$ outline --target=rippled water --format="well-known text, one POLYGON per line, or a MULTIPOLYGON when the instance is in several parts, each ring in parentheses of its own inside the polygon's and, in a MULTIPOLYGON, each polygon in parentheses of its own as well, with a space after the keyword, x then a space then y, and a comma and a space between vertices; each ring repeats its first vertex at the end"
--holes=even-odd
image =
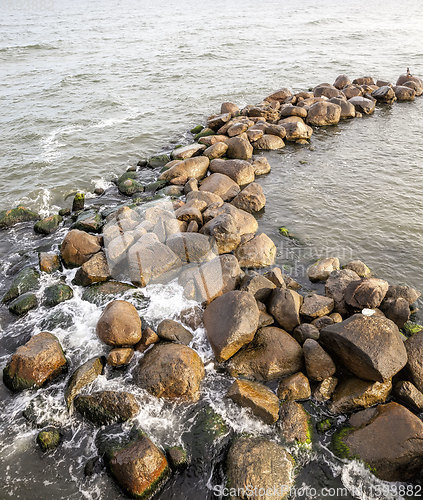
MULTIPOLYGON (((0 38, 0 128, 0 210, 22 202, 47 213, 70 202, 64 198, 76 189, 90 190, 95 186, 107 186, 111 177, 144 156, 185 141, 186 130, 219 108, 221 101, 230 100, 241 105, 253 103, 283 85, 302 90, 347 72, 352 78, 366 74, 393 80, 409 66, 413 72, 423 77, 423 14, 418 1, 341 2, 219 1, 204 4, 190 0, 159 2, 141 0, 93 1, 16 0, 1 2, 0 38)), ((283 151, 267 155, 273 167, 272 174, 259 180, 269 201, 259 223, 279 246, 278 262, 293 267, 292 272, 301 280, 301 267, 324 253, 363 259, 379 276, 423 289, 423 277, 420 271, 423 241, 422 117, 423 97, 413 102, 378 108, 375 115, 314 133, 310 146, 287 146, 283 151), (285 248, 276 228, 286 225, 301 243, 285 248)), ((95 455, 95 429, 64 412, 63 379, 43 390, 38 409, 54 416, 66 430, 65 442, 52 456, 43 456, 34 443, 37 432, 23 420, 22 411, 35 394, 13 396, 0 384, 1 415, 0 462, 3 484, 0 498, 38 499, 121 498, 121 494, 105 473, 86 480, 82 471, 87 460, 95 455)), ((0 364, 2 369, 10 353, 37 331, 47 327, 60 338, 73 368, 103 350, 93 328, 102 309, 81 300, 78 288, 74 298, 58 309, 70 322, 48 323, 50 312, 42 308, 13 323, 6 309, 0 308, 0 364)), ((179 444, 192 423, 193 409, 180 409, 151 399, 129 383, 129 374, 120 379, 101 376, 94 387, 126 387, 144 402, 139 421, 161 446, 179 444)), ((373 480, 368 472, 355 463, 343 464, 330 455, 324 439, 314 452, 297 458, 305 465, 297 482, 318 487, 325 484, 348 487, 350 498, 373 498, 369 493, 356 493, 359 484, 368 489, 373 480)), ((197 330, 193 344, 207 364, 203 403, 208 401, 233 429, 268 433, 257 421, 221 397, 231 380, 214 370, 203 330, 197 330)), ((0 236, 1 293, 22 265, 36 262, 36 252, 58 244, 65 232, 42 239, 21 228, 0 236)), ((133 293, 128 297, 153 324, 164 317, 171 317, 188 304, 180 299, 180 292, 174 285, 148 288, 151 304, 141 303, 133 293)), ((207 498, 211 469, 205 468, 203 475, 191 473, 174 479, 159 498, 207 498)), ((308 408, 317 416, 324 415, 324 408, 308 408)))

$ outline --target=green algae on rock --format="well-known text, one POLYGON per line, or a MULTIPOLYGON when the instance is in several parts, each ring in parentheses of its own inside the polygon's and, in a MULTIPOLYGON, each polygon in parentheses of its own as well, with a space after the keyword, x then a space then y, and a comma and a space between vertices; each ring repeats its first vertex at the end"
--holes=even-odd
POLYGON ((63 220, 63 217, 59 215, 53 215, 39 221, 35 223, 34 227, 34 231, 39 234, 48 235, 54 233, 57 229, 59 225, 63 220))
POLYGON ((65 284, 61 283, 49 286, 45 291, 44 305, 48 307, 53 307, 65 301, 69 300, 73 298, 73 292, 72 288, 65 284))
POLYGON ((37 298, 35 294, 31 292, 27 292, 14 299, 9 305, 9 311, 16 315, 20 316, 25 314, 31 310, 36 308, 38 306, 38 302, 37 298))
POLYGON ((11 300, 16 299, 20 295, 27 292, 32 291, 37 289, 39 285, 39 279, 40 275, 38 271, 32 267, 28 267, 23 269, 17 274, 5 295, 3 296, 2 301, 4 303, 10 302, 11 300))
POLYGON ((57 448, 61 440, 61 436, 59 431, 55 429, 40 431, 37 436, 37 443, 43 452, 51 451, 57 448))
POLYGON ((34 221, 40 219, 39 214, 27 208, 22 206, 17 207, 12 209, 0 211, 0 230, 8 229, 21 222, 25 222, 34 221))

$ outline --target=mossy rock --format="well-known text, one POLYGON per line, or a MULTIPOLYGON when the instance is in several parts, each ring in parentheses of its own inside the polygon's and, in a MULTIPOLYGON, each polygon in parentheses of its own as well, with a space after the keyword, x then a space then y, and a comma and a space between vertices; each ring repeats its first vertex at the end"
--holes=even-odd
POLYGON ((345 444, 344 439, 352 432, 353 428, 351 427, 344 427, 339 429, 333 434, 331 444, 332 451, 340 458, 349 459, 357 458, 352 455, 348 446, 345 444))
POLYGON ((60 209, 58 213, 59 213, 59 215, 63 217, 67 217, 67 216, 71 215, 71 209, 69 208, 62 208, 64 209, 60 209))
POLYGON ((55 429, 45 430, 40 432, 37 436, 37 443, 43 452, 51 451, 57 448, 61 440, 61 436, 59 431, 55 429))
POLYGON ((148 165, 152 168, 162 167, 164 165, 169 162, 170 162, 170 156, 167 154, 158 154, 160 155, 155 155, 150 157, 148 161, 148 165))
POLYGON ((77 218, 75 222, 71 227, 71 229, 77 229, 83 231, 90 232, 94 232, 99 233, 103 225, 102 220, 102 216, 95 210, 87 210, 87 211, 80 213, 77 218))
POLYGON ((200 133, 204 128, 204 126, 202 125, 198 125, 194 127, 189 131, 193 134, 196 135, 200 133))
POLYGON ((402 329, 402 331, 406 337, 410 337, 423 330, 423 326, 413 322, 409 321, 407 321, 404 325, 402 329))
POLYGON ((203 128, 202 131, 195 135, 195 139, 197 142, 200 138, 208 136, 215 135, 215 133, 212 129, 208 128, 203 128))
POLYGON ((127 196, 131 196, 137 193, 143 192, 144 190, 144 186, 139 182, 135 179, 133 179, 129 178, 124 181, 119 183, 118 185, 118 189, 120 193, 127 196))
POLYGON ((332 428, 333 423, 331 419, 329 418, 328 418, 318 422, 317 421, 316 428, 319 433, 324 433, 332 428))
POLYGON ((63 217, 57 214, 58 215, 53 215, 43 219, 35 223, 34 227, 34 231, 39 234, 46 235, 52 234, 56 231, 59 226, 59 224, 63 221, 63 217))
POLYGON ((37 289, 39 285, 39 279, 40 275, 38 271, 32 267, 28 267, 21 270, 14 279, 11 285, 6 293, 2 298, 2 302, 6 303, 16 298, 20 295, 27 292, 32 291, 37 289))
POLYGON ((167 452, 168 460, 170 464, 172 469, 178 471, 182 470, 186 468, 188 464, 188 455, 185 449, 181 446, 174 446, 169 448, 168 448, 167 452))
POLYGON ((104 282, 95 284, 90 286, 85 289, 82 295, 82 299, 86 301, 90 302, 99 306, 104 305, 112 299, 130 290, 136 289, 136 287, 127 283, 111 281, 107 281, 109 282, 104 282))
POLYGON ((31 310, 37 308, 38 304, 37 296, 32 292, 28 292, 21 295, 17 298, 12 301, 9 305, 9 311, 14 314, 20 316, 25 314, 31 310))
POLYGON ((58 284, 52 285, 46 288, 44 296, 44 305, 48 307, 53 307, 61 303, 73 298, 73 292, 72 288, 65 284, 60 283, 58 284))
POLYGON ((70 328, 73 324, 74 319, 71 313, 60 309, 54 309, 43 317, 39 325, 40 329, 44 331, 49 331, 54 330, 57 328, 70 328))
POLYGON ((123 174, 116 180, 116 184, 118 185, 124 182, 129 179, 137 179, 137 175, 135 171, 128 171, 123 174))
POLYGON ((0 230, 8 229, 21 222, 37 221, 40 217, 39 214, 29 209, 22 206, 17 207, 12 209, 0 211, 0 230))
POLYGON ((163 180, 157 180, 157 181, 149 183, 150 184, 145 185, 145 192, 152 193, 153 193, 167 185, 167 181, 163 180))
POLYGON ((73 200, 72 209, 73 212, 77 212, 84 209, 85 201, 85 194, 81 192, 77 192, 79 193, 76 193, 73 200))

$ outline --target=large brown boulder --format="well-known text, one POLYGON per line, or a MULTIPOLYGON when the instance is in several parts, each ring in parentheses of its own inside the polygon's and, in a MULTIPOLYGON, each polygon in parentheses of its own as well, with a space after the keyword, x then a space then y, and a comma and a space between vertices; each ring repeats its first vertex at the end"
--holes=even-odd
POLYGON ((416 95, 416 91, 412 88, 404 85, 400 86, 399 87, 398 85, 393 87, 394 93, 395 91, 395 96, 398 101, 412 101, 414 100, 416 95))
POLYGON ((138 414, 140 407, 135 397, 131 394, 127 392, 102 391, 86 395, 79 395, 75 398, 74 403, 76 410, 89 420, 96 425, 109 425, 118 422, 124 422, 129 419, 134 417, 138 414))
POLYGON ((31 388, 38 388, 63 373, 67 368, 67 361, 65 357, 61 346, 57 338, 49 332, 42 332, 32 337, 26 344, 19 347, 9 360, 3 371, 3 379, 6 386, 10 389, 16 392, 31 388))
POLYGON ((238 184, 225 174, 218 173, 214 173, 204 179, 200 186, 199 190, 209 192, 219 196, 222 200, 227 201, 233 199, 241 190, 238 184))
POLYGON ((236 250, 235 253, 241 267, 252 268, 260 268, 269 266, 274 264, 276 256, 276 247, 274 243, 264 232, 255 236, 251 239, 239 245, 236 250))
POLYGON ((104 252, 99 252, 95 254, 77 270, 73 283, 83 286, 88 286, 94 283, 106 281, 111 278, 111 272, 110 272, 106 256, 105 256, 104 252))
POLYGON ((253 295, 247 292, 239 291, 231 291, 219 297, 209 304, 205 310, 203 319, 208 339, 216 357, 219 362, 225 361, 235 354, 241 347, 250 342, 254 337, 258 326, 259 316, 259 310, 255 299, 253 295))
POLYGON ((164 180, 169 181, 180 178, 187 180, 191 178, 200 179, 204 177, 207 171, 209 164, 209 159, 204 156, 196 156, 198 157, 189 158, 178 162, 174 164, 170 168, 166 170, 159 176, 159 180, 164 180))
MULTIPOLYGON (((309 107, 307 118, 307 122, 309 125, 320 126, 336 125, 339 121, 341 116, 341 107, 336 104, 328 102, 318 102, 309 107)), ((339 91, 335 90, 337 96, 338 92, 339 91)))
POLYGON ((387 318, 391 319, 400 329, 404 327, 404 325, 410 318, 411 313, 409 304, 407 300, 401 297, 396 299, 388 299, 383 301, 380 308, 387 318))
POLYGON ((389 285, 387 281, 376 278, 366 278, 358 282, 354 282, 350 283, 345 291, 345 299, 346 303, 355 309, 371 308, 370 309, 378 308, 382 302, 388 290, 389 285))
MULTIPOLYGON (((269 132, 265 134, 260 138, 254 141, 253 145, 254 149, 261 150, 275 150, 282 149, 285 145, 285 144, 282 138, 276 135, 269 132)), ((285 138, 286 134, 285 130, 282 126, 281 128, 283 131, 283 135, 285 138)))
POLYGON ((277 393, 278 397, 282 400, 292 401, 303 400, 309 399, 311 395, 311 390, 309 381, 307 377, 301 372, 296 373, 291 375, 283 378, 280 382, 278 386, 277 393))
POLYGON ((261 491, 260 500, 284 500, 293 484, 294 479, 293 475, 294 461, 287 451, 280 445, 261 437, 241 437, 232 444, 227 457, 227 465, 228 487, 246 491, 261 491))
POLYGON ((141 320, 135 307, 129 302, 121 300, 114 300, 107 305, 99 319, 96 328, 96 332, 99 338, 106 344, 114 347, 121 346, 127 346, 134 345, 140 341, 141 337, 141 320))
POLYGON ((407 353, 397 326, 387 318, 378 316, 365 316, 361 314, 356 314, 342 322, 330 325, 322 329, 320 333, 320 343, 331 353, 335 360, 339 360, 353 373, 360 378, 367 380, 382 382, 391 378, 403 368, 407 362, 407 353))
POLYGON ((281 121, 280 124, 283 125, 286 131, 286 140, 289 141, 308 140, 312 136, 313 130, 310 126, 304 123, 301 118, 298 118, 299 121, 293 121, 287 122, 281 121))
POLYGON ((61 245, 61 256, 63 260, 68 267, 76 267, 80 266, 86 262, 95 254, 101 250, 98 239, 96 236, 91 235, 84 231, 74 229, 68 232, 61 245))
POLYGON ((371 467, 375 475, 382 480, 391 481, 405 481, 415 479, 423 466, 423 424, 420 419, 404 407, 396 403, 392 402, 387 404, 378 406, 376 408, 361 411, 363 415, 359 427, 347 429, 338 434, 334 442, 336 452, 343 450, 343 457, 348 458, 358 457, 371 467))
POLYGON ((214 240, 208 236, 196 233, 176 233, 166 240, 166 245, 179 257, 181 261, 189 263, 194 262, 199 263, 209 261, 216 257, 218 253, 218 249, 214 240))
POLYGON ((320 259, 315 263, 310 266, 307 270, 308 276, 311 282, 325 281, 327 280, 331 272, 340 268, 339 258, 334 257, 330 257, 328 258, 320 259))
POLYGON ((268 388, 260 383, 243 380, 236 380, 228 390, 227 397, 236 403, 243 407, 250 408, 253 414, 269 425, 275 423, 279 417, 279 401, 277 396, 268 388))
POLYGON ((340 120, 344 120, 354 118, 356 113, 354 105, 346 100, 346 99, 338 97, 334 97, 329 100, 329 102, 338 105, 341 109, 340 120))
POLYGON ((296 292, 289 289, 278 288, 272 291, 268 304, 269 313, 274 317, 281 327, 288 331, 293 331, 296 326, 300 324, 300 309, 304 298, 296 292))
POLYGON ((311 439, 310 418, 303 406, 299 403, 292 401, 285 401, 281 404, 280 413, 280 418, 278 424, 278 429, 281 436, 286 443, 290 444, 295 442, 300 443, 310 443, 311 439))
POLYGON ((246 185, 254 181, 255 177, 254 168, 251 163, 244 160, 240 160, 234 159, 230 160, 218 159, 213 159, 210 164, 210 171, 213 173, 220 173, 226 175, 239 185, 241 186, 246 185))
POLYGON ((263 381, 275 380, 284 376, 292 374, 301 370, 303 366, 303 353, 301 347, 295 339, 285 331, 275 327, 266 327, 260 329, 255 336, 253 341, 241 350, 229 361, 228 366, 229 373, 235 377, 243 377, 254 380, 263 381))
POLYGON ((330 408, 332 413, 339 414, 354 411, 361 408, 367 408, 377 404, 385 402, 391 391, 392 387, 392 382, 390 379, 384 382, 372 382, 353 377, 349 377, 339 383, 336 388, 330 408))
POLYGON ((347 86, 351 84, 351 82, 348 76, 344 74, 342 74, 337 77, 333 85, 335 85, 333 86, 339 90, 340 90, 347 86))
POLYGON ((176 160, 184 160, 190 158, 199 154, 203 152, 206 148, 206 146, 198 143, 194 143, 189 145, 176 148, 172 153, 172 158, 176 160))
POLYGON ((289 99, 292 95, 292 92, 287 88, 281 88, 267 97, 266 96, 265 101, 278 101, 279 103, 283 103, 289 99))
POLYGON ((77 394, 87 385, 94 381, 99 375, 103 373, 105 362, 104 358, 96 357, 87 361, 76 369, 68 380, 65 391, 65 400, 68 407, 70 407, 77 394))
POLYGON ((376 100, 367 99, 367 98, 359 96, 349 98, 349 102, 354 105, 355 109, 359 112, 368 115, 372 114, 375 110, 376 100))
POLYGON ((248 140, 241 137, 232 137, 226 141, 228 148, 226 154, 228 158, 236 159, 245 160, 252 158, 253 151, 253 147, 248 140))
POLYGON ((385 296, 386 299, 393 299, 404 298, 411 306, 419 298, 421 294, 416 290, 406 285, 390 285, 387 292, 385 296))
POLYGON ((148 498, 160 488, 170 475, 170 471, 168 463, 165 456, 152 442, 146 435, 140 435, 137 439, 120 447, 113 447, 108 454, 106 458, 106 464, 111 474, 125 493, 134 498, 148 498))
POLYGON ((314 294, 310 294, 305 297, 303 303, 300 310, 300 314, 310 321, 323 316, 328 315, 331 313, 334 307, 334 299, 320 295, 314 294))
POLYGON ((316 340, 308 339, 303 343, 303 350, 306 369, 309 379, 316 381, 321 381, 334 375, 336 371, 336 367, 332 359, 329 355, 319 344, 316 340))
POLYGON ((134 372, 134 380, 137 385, 159 398, 168 398, 177 402, 182 401, 198 401, 200 394, 200 389, 202 380, 205 374, 204 365, 200 357, 194 350, 187 346, 181 344, 171 343, 155 344, 145 355, 140 361, 134 372))
POLYGON ((257 212, 263 209, 266 203, 266 198, 264 194, 263 189, 260 184, 253 182, 246 187, 233 199, 231 203, 238 208, 251 213, 257 212))
POLYGON ((345 300, 345 294, 348 287, 352 282, 359 282, 360 278, 358 274, 352 270, 348 269, 343 269, 341 270, 335 270, 331 272, 325 284, 325 292, 326 296, 332 298, 334 301, 334 310, 341 314, 347 313, 348 307, 345 300))
POLYGON ((372 92, 371 95, 374 98, 379 102, 386 103, 392 103, 396 98, 395 93, 392 87, 390 86, 382 86, 372 92))
POLYGON ((405 347, 407 352, 408 359, 407 363, 406 368, 410 376, 411 380, 418 389, 423 393, 423 330, 408 338, 405 343, 405 347))

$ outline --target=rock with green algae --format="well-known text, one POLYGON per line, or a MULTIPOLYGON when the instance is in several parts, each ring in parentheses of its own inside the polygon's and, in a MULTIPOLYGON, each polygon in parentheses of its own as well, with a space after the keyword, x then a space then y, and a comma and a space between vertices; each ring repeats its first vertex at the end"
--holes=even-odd
POLYGON ((46 288, 44 296, 44 304, 48 307, 53 307, 65 301, 69 300, 73 298, 73 292, 72 288, 67 285, 63 283, 59 283, 50 286, 46 288))
POLYGON ((330 418, 326 418, 328 419, 325 419, 316 423, 316 428, 319 433, 323 433, 331 429, 333 424, 333 422, 330 418))
POLYGON ((125 195, 127 196, 131 196, 137 193, 140 193, 144 191, 144 187, 138 180, 130 178, 129 178, 118 184, 118 189, 120 193, 125 195))
POLYGON ((278 423, 280 435, 287 443, 311 444, 312 440, 312 428, 311 417, 300 403, 293 401, 285 401, 281 403, 280 412, 280 417, 278 423))
POLYGON ((75 212, 85 209, 84 208, 85 200, 85 194, 81 192, 77 192, 79 193, 76 193, 74 199, 73 198, 72 211, 75 212))
POLYGON ((170 464, 172 469, 179 471, 185 469, 188 464, 188 455, 185 449, 181 446, 174 446, 167 449, 168 460, 170 464))
POLYGON ((38 271, 32 267, 28 267, 23 269, 17 274, 5 295, 3 296, 2 301, 4 303, 10 302, 11 300, 16 299, 20 295, 27 292, 32 291, 37 289, 39 285, 39 279, 40 275, 38 271))
POLYGON ((39 432, 37 436, 37 443, 43 452, 51 451, 57 448, 60 443, 61 438, 60 432, 56 429, 51 429, 45 430, 39 432))
POLYGON ((204 126, 202 125, 198 125, 194 127, 190 130, 191 133, 195 135, 200 133, 204 128, 204 126))
POLYGON ((331 442, 331 447, 333 452, 340 458, 346 459, 350 459, 357 458, 352 455, 349 448, 344 441, 347 436, 353 431, 353 427, 344 427, 339 429, 333 434, 331 442))
POLYGON ((20 316, 25 314, 31 310, 37 308, 38 304, 37 296, 32 292, 28 292, 21 295, 12 301, 9 305, 9 311, 14 314, 20 316))
POLYGON ((99 306, 104 305, 112 299, 124 294, 125 292, 138 288, 133 285, 126 283, 114 281, 108 281, 95 284, 90 286, 85 289, 82 295, 82 300, 95 304, 99 306))
POLYGON ((49 235, 55 232, 58 228, 60 224, 63 220, 63 217, 57 214, 56 215, 52 215, 39 221, 35 223, 34 227, 34 231, 39 234, 45 235, 49 235))
POLYGON ((72 223, 71 229, 76 229, 88 232, 94 232, 99 233, 103 225, 102 221, 102 217, 96 210, 90 209, 79 214, 73 225, 72 223))
POLYGON ((215 133, 212 129, 205 127, 207 128, 203 128, 199 133, 195 134, 195 139, 197 142, 200 138, 208 136, 215 135, 215 133))
POLYGON ((39 214, 23 206, 19 206, 12 209, 0 211, 0 230, 8 229, 21 222, 35 221, 39 219, 39 214))
POLYGON ((155 168, 164 166, 166 164, 171 161, 170 156, 167 154, 157 154, 159 155, 154 155, 149 158, 148 160, 148 164, 151 168, 155 168))
POLYGON ((406 337, 410 337, 423 330, 423 326, 419 324, 409 321, 407 321, 401 330, 403 332, 406 337))

